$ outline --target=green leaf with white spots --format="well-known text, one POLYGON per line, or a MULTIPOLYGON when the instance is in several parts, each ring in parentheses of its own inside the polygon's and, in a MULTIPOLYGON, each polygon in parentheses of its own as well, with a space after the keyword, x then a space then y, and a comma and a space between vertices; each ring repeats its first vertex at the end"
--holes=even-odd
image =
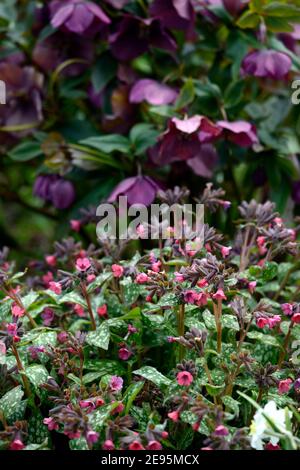
POLYGON ((49 438, 49 432, 47 427, 43 422, 43 418, 42 414, 38 411, 35 411, 33 415, 29 418, 28 423, 28 442, 34 444, 40 444, 44 442, 45 440, 49 438))
POLYGON ((93 430, 97 432, 101 431, 106 421, 111 415, 112 410, 118 406, 118 402, 115 402, 115 403, 108 405, 103 406, 95 411, 89 414, 89 422, 93 430))
POLYGON ((22 297, 22 303, 26 310, 30 310, 30 306, 38 299, 39 295, 37 292, 30 291, 26 296, 22 297))
POLYGON ((25 373, 26 375, 35 388, 37 388, 42 384, 46 382, 49 375, 48 372, 44 366, 40 365, 31 365, 27 367, 26 366, 25 373))
POLYGON ((240 328, 237 320, 235 316, 234 315, 230 315, 226 314, 222 316, 222 326, 231 330, 238 331, 240 330, 240 328))
POLYGON ((82 296, 75 292, 69 292, 62 296, 58 299, 58 304, 70 303, 77 304, 81 305, 82 307, 87 308, 86 303, 82 296))
POLYGON ((222 396, 222 401, 225 406, 227 412, 229 410, 233 412, 233 416, 232 418, 238 417, 239 415, 239 407, 240 405, 238 401, 233 399, 231 396, 224 396, 223 398, 222 396))
POLYGON ((166 377, 153 367, 149 366, 145 366, 133 372, 134 374, 139 375, 152 382, 159 387, 165 386, 169 386, 171 384, 171 380, 166 377))
POLYGON ((142 390, 145 383, 144 381, 140 381, 130 384, 129 386, 126 390, 123 397, 123 401, 125 405, 125 413, 128 414, 134 401, 140 392, 142 390))
POLYGON ((0 320, 1 322, 7 320, 11 315, 11 306, 13 302, 10 300, 6 300, 8 301, 2 301, 0 304, 0 320))
POLYGON ((215 320, 214 315, 212 315, 210 311, 207 309, 203 312, 202 316, 206 326, 209 330, 215 330, 216 328, 215 320))
POLYGON ((110 333, 109 326, 105 320, 95 331, 89 332, 86 338, 86 341, 89 345, 98 347, 102 349, 107 350, 109 345, 110 337, 110 333))
POLYGON ((71 450, 89 450, 86 440, 84 437, 81 437, 77 439, 73 439, 69 441, 69 445, 71 450))
POLYGON ((0 400, 0 409, 3 413, 6 419, 8 419, 19 409, 22 397, 23 397, 24 393, 21 387, 22 386, 18 386, 6 393, 0 400))
POLYGON ((131 278, 126 278, 119 283, 122 285, 124 298, 126 304, 131 305, 136 302, 141 292, 142 288, 141 286, 132 282, 131 278))

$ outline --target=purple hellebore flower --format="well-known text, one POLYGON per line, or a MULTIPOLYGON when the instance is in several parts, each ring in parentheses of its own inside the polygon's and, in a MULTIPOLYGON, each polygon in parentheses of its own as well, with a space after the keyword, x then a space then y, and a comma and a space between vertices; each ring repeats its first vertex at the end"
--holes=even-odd
POLYGON ((43 76, 32 67, 27 66, 23 67, 13 62, 4 62, 0 63, 0 80, 4 81, 6 85, 7 99, 6 105, 0 107, 0 126, 14 127, 19 126, 23 126, 26 128, 19 131, 12 131, 12 135, 18 138, 30 134, 39 124, 43 120, 42 107, 42 98, 43 76))
POLYGON ((293 199, 296 204, 300 204, 300 181, 296 181, 298 182, 294 182, 292 186, 292 197, 293 199))
POLYGON ((245 121, 237 121, 233 122, 223 121, 218 121, 217 124, 222 130, 224 136, 228 138, 232 142, 240 146, 245 148, 250 147, 259 142, 257 136, 256 127, 252 124, 245 121))
POLYGON ((286 78, 292 66, 292 60, 287 54, 273 50, 266 50, 257 50, 250 53, 245 57, 242 63, 241 72, 242 75, 248 75, 257 77, 262 78, 270 78, 276 80, 280 80, 286 78))
POLYGON ((69 59, 74 59, 74 58, 86 61, 86 63, 75 63, 71 64, 62 71, 63 76, 76 76, 84 72, 92 63, 94 56, 94 45, 91 40, 71 33, 65 33, 61 31, 58 31, 40 42, 37 42, 33 50, 32 57, 34 62, 46 73, 52 72, 54 70, 61 64, 69 59))
POLYGON ((171 29, 177 29, 192 32, 194 24, 195 15, 191 0, 154 0, 150 6, 150 14, 152 17, 159 18, 164 26, 171 29))
POLYGON ((123 380, 121 377, 117 376, 112 376, 109 383, 110 389, 113 391, 118 391, 122 390, 123 386, 123 380))
POLYGON ((154 180, 147 176, 139 175, 137 176, 128 178, 124 180, 114 189, 109 198, 107 202, 113 202, 117 200, 119 196, 127 196, 128 202, 129 205, 138 204, 142 204, 148 206, 153 202, 156 196, 157 191, 159 187, 154 180))
POLYGON ((216 150, 214 146, 210 144, 202 144, 200 148, 199 152, 197 156, 187 161, 187 165, 189 166, 196 175, 206 178, 210 178, 213 173, 213 169, 216 165, 218 160, 218 155, 216 150))
POLYGON ((144 19, 134 16, 124 15, 117 28, 116 32, 111 35, 109 39, 112 54, 119 60, 124 61, 129 61, 148 51, 150 46, 166 50, 172 52, 176 50, 177 45, 175 41, 167 30, 165 30, 159 19, 144 19))
POLYGON ((249 2, 251 0, 222 0, 224 6, 227 11, 233 16, 235 16, 239 14, 246 6, 249 2))
POLYGON ((185 119, 172 118, 169 122, 168 130, 161 136, 160 140, 150 151, 150 157, 154 163, 161 166, 177 161, 185 161, 197 157, 201 155, 201 143, 205 143, 210 139, 212 140, 221 134, 221 129, 204 116, 196 115, 195 116, 185 119))
POLYGON ((92 34, 99 31, 103 25, 107 25, 112 22, 109 18, 100 7, 100 6, 90 1, 78 0, 68 0, 63 2, 56 1, 52 2, 52 12, 51 25, 55 28, 60 28, 62 27, 68 31, 81 35, 86 34, 92 34))
POLYGON ((152 105, 166 105, 172 103, 177 99, 178 93, 168 86, 151 79, 141 79, 136 82, 132 88, 129 97, 129 101, 132 103, 141 103, 143 100, 152 105))
POLYGON ((75 198, 75 190, 73 184, 69 181, 57 175, 39 175, 35 182, 33 191, 34 195, 48 202, 50 202, 58 209, 66 209, 74 202, 75 198))

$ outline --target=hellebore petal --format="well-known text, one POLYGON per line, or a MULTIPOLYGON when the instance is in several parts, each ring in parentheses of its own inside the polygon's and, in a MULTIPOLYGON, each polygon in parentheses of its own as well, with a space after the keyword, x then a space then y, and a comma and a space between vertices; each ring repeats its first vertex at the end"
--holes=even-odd
POLYGON ((141 79, 135 83, 131 90, 130 94, 129 99, 131 103, 141 103, 143 100, 153 105, 164 105, 172 103, 175 101, 178 95, 172 88, 166 85, 150 79, 141 79))
POLYGON ((244 59, 242 63, 241 70, 241 75, 248 75, 257 77, 262 78, 270 78, 276 80, 280 80, 285 78, 288 74, 292 66, 292 60, 287 54, 273 50, 260 50, 258 51, 254 51, 248 54, 244 59))
POLYGON ((193 158, 188 160, 187 164, 193 171, 196 175, 201 176, 205 178, 209 178, 213 175, 213 170, 216 164, 218 159, 218 155, 216 149, 210 144, 203 144, 200 148, 198 155, 193 158))
POLYGON ((129 205, 138 204, 142 204, 148 206, 154 201, 157 191, 159 187, 150 177, 144 176, 138 176, 124 179, 114 190, 109 197, 108 202, 112 202, 116 201, 118 197, 122 195, 127 196, 129 205))
POLYGON ((255 144, 259 143, 258 139, 255 126, 250 123, 246 121, 237 121, 233 122, 223 121, 218 121, 217 124, 223 130, 223 134, 231 141, 236 144, 242 147, 250 147, 255 144))

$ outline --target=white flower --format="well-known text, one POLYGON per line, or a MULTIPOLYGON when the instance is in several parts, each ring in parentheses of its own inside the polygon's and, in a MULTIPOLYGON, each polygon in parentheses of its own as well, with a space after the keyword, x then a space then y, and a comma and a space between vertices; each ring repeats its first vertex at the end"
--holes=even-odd
POLYGON ((274 433, 274 429, 266 418, 266 417, 271 420, 275 427, 277 432, 285 434, 284 433, 288 432, 286 425, 286 419, 292 417, 292 413, 286 409, 277 409, 276 403, 273 401, 269 401, 264 407, 257 410, 255 414, 250 427, 251 443, 251 447, 257 450, 264 450, 264 444, 263 440, 266 439, 271 442, 272 446, 278 444, 280 438, 276 436, 272 435, 274 433))

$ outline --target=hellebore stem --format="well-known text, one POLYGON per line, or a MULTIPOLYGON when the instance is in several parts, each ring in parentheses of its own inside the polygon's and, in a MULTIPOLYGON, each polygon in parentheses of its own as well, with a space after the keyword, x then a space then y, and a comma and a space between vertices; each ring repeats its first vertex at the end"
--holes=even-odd
POLYGON ((285 338, 285 339, 282 351, 281 350, 278 363, 278 366, 280 369, 287 353, 287 350, 289 343, 290 338, 294 324, 294 323, 292 320, 289 327, 289 329, 285 338))
MULTIPOLYGON (((179 306, 178 317, 178 335, 180 336, 184 336, 185 329, 184 325, 185 319, 185 306, 186 305, 182 304, 179 306)), ((185 349, 183 345, 179 345, 179 360, 181 361, 184 357, 185 349)))

